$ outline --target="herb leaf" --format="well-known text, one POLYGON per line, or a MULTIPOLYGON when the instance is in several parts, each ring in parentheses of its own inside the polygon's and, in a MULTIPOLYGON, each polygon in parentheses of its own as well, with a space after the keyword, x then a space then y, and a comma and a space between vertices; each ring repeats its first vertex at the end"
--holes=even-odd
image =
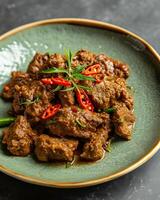
POLYGON ((112 141, 115 140, 115 137, 113 137, 108 140, 106 145, 107 145, 105 150, 109 152, 111 152, 112 148, 111 147, 112 141))
POLYGON ((40 97, 38 96, 33 100, 28 100, 28 99, 25 101, 24 102, 20 102, 19 106, 20 105, 30 105, 36 103, 40 100, 40 97))
POLYGON ((76 122, 80 127, 85 128, 87 126, 83 124, 77 119, 75 120, 76 122))
POLYGON ((85 69, 86 65, 78 65, 73 71, 73 73, 79 73, 83 71, 85 69))
POLYGON ((64 86, 59 85, 54 89, 53 88, 52 92, 56 92, 62 89, 63 87, 64 86))
POLYGON ((86 86, 81 85, 77 85, 78 87, 86 90, 91 90, 91 88, 86 86))
POLYGON ((94 81, 96 80, 92 77, 83 75, 83 74, 78 73, 74 73, 73 76, 75 78, 79 80, 89 80, 94 81))
POLYGON ((116 108, 112 107, 110 108, 104 109, 104 113, 105 112, 109 114, 113 114, 116 110, 116 108))
POLYGON ((69 168, 69 167, 73 166, 73 165, 75 161, 75 156, 71 162, 66 162, 65 168, 69 168))
POLYGON ((74 54, 70 51, 72 50, 65 50, 65 54, 67 59, 67 69, 63 68, 58 68, 54 67, 44 70, 43 69, 40 73, 52 74, 53 73, 63 73, 67 74, 66 78, 72 82, 72 87, 63 89, 62 88, 61 86, 57 86, 54 90, 53 88, 52 92, 60 91, 58 90, 65 91, 70 91, 76 89, 81 88, 85 90, 91 90, 91 88, 86 86, 76 84, 76 83, 74 79, 81 80, 86 80, 95 81, 94 77, 83 75, 81 72, 85 69, 86 65, 79 65, 74 68, 72 68, 72 62, 74 54))
POLYGON ((70 91, 75 89, 74 85, 73 87, 71 87, 61 90, 62 92, 66 91, 70 91))
POLYGON ((54 68, 45 69, 47 70, 42 70, 41 73, 67 73, 68 75, 68 71, 63 68, 59 68, 53 67, 54 68))
POLYGON ((67 61, 69 72, 73 71, 72 70, 71 66, 73 57, 74 56, 70 49, 66 50, 65 49, 65 53, 67 60, 67 61))
POLYGON ((106 147, 106 151, 111 152, 111 145, 112 139, 109 139, 106 147))
POLYGON ((56 120, 54 119, 50 119, 47 123, 47 125, 50 125, 56 123, 56 120))
POLYGON ((111 147, 112 141, 116 140, 115 139, 115 137, 111 137, 104 146, 104 150, 108 152, 111 152, 112 148, 111 147))

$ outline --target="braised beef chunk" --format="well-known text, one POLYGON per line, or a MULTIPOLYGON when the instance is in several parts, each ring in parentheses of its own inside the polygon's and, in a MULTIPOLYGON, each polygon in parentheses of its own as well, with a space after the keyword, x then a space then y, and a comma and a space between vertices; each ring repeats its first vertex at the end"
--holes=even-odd
POLYGON ((47 162, 48 161, 58 160, 61 161, 72 161, 74 156, 74 153, 77 148, 78 144, 78 141, 76 140, 67 139, 63 139, 51 137, 47 135, 44 134, 36 138, 35 145, 35 153, 38 159, 38 160, 47 162))
POLYGON ((24 116, 18 116, 16 120, 13 124, 11 124, 9 128, 5 129, 3 133, 3 143, 7 145, 7 148, 11 154, 18 156, 24 156, 28 155, 31 151, 33 143, 33 140, 36 136, 32 129, 31 129, 30 125, 27 120, 24 116))
POLYGON ((56 67, 65 68, 66 63, 66 59, 65 56, 64 56, 60 54, 54 53, 56 54, 51 55, 49 61, 49 65, 53 67, 56 67))
POLYGON ((17 71, 15 73, 15 71, 11 73, 11 80, 7 83, 4 85, 3 89, 2 94, 1 96, 6 100, 12 100, 15 93, 17 87, 21 86, 29 81, 30 81, 30 77, 28 73, 17 71))
POLYGON ((114 87, 115 91, 115 98, 112 98, 111 96, 111 104, 113 107, 116 103, 117 105, 117 101, 121 103, 124 103, 129 110, 133 110, 133 96, 131 96, 130 92, 129 92, 126 84, 125 79, 121 78, 117 78, 116 80, 115 78, 115 83, 114 87))
POLYGON ((96 108, 97 107, 99 109, 103 109, 107 108, 111 106, 111 97, 114 98, 115 98, 115 92, 114 85, 114 81, 109 81, 106 79, 104 79, 101 83, 97 84, 93 87, 92 86, 92 90, 88 91, 89 96, 90 95, 93 102, 96 108))
POLYGON ((33 79, 39 79, 41 78, 55 76, 50 74, 44 74, 40 72, 43 70, 48 69, 54 67, 56 67, 65 68, 66 64, 66 59, 64 55, 54 53, 56 54, 49 55, 47 52, 46 54, 36 53, 34 57, 30 63, 27 71, 33 79))
POLYGON ((95 54, 94 54, 91 52, 83 49, 79 51, 75 54, 75 55, 73 59, 72 65, 75 66, 80 65, 78 64, 83 65, 90 65, 94 64, 95 60, 95 54))
POLYGON ((38 122, 41 120, 41 117, 43 113, 47 108, 50 104, 47 100, 43 99, 35 103, 27 105, 25 109, 25 115, 26 115, 28 119, 31 123, 38 122))
POLYGON ((101 64, 101 65, 103 69, 103 73, 107 75, 115 76, 121 78, 126 78, 124 79, 128 78, 129 74, 129 69, 128 65, 118 60, 115 60, 103 54, 100 54, 96 56, 96 61, 101 64))
POLYGON ((29 65, 27 71, 28 73, 33 74, 37 73, 46 68, 47 66, 48 68, 49 62, 49 54, 45 53, 47 54, 36 53, 29 65))
POLYGON ((126 104, 116 104, 115 106, 116 110, 113 114, 112 121, 114 125, 115 129, 115 133, 121 137, 128 140, 131 139, 133 126, 135 121, 135 117, 132 111, 128 109, 125 105, 126 104))
POLYGON ((63 54, 36 53, 28 67, 27 72, 16 71, 11 73, 11 80, 5 84, 1 95, 4 99, 12 102, 12 114, 18 119, 3 131, 3 142, 7 147, 11 154, 18 156, 26 156, 33 150, 36 155, 38 160, 46 162, 55 160, 64 161, 72 161, 75 154, 79 154, 79 159, 90 161, 95 161, 101 159, 104 154, 104 148, 111 137, 116 135, 128 140, 132 138, 132 131, 135 121, 135 117, 133 111, 134 107, 133 94, 128 90, 127 79, 129 76, 129 66, 121 61, 111 58, 104 54, 96 54, 84 49, 82 49, 74 54, 69 50, 63 54))
POLYGON ((128 91, 127 88, 125 81, 125 79, 121 78, 115 78, 110 80, 108 77, 105 77, 103 81, 100 83, 93 86, 91 82, 89 81, 85 81, 85 85, 92 87, 92 90, 88 91, 88 93, 90 96, 94 104, 97 109, 102 109, 102 110, 113 106, 115 101, 117 101, 117 100, 126 104, 126 105, 129 109, 133 109, 133 98, 128 91))
POLYGON ((90 141, 86 142, 84 145, 83 149, 83 153, 80 155, 81 159, 85 160, 94 161, 98 160, 102 158, 104 154, 104 149, 103 147, 106 142, 106 141, 108 137, 108 133, 106 129, 102 128, 97 132, 98 133, 92 134, 90 141))
POLYGON ((58 94, 60 100, 62 105, 65 106, 70 106, 74 105, 75 101, 74 96, 74 92, 72 91, 66 91, 62 92, 64 91, 59 91, 58 94))
MULTIPOLYGON (((27 108, 26 112, 27 114, 31 107, 33 110, 32 112, 35 110, 37 110, 37 105, 39 105, 40 103, 41 110, 45 109, 45 107, 49 105, 49 101, 53 98, 53 95, 49 92, 48 92, 43 84, 39 81, 34 81, 21 85, 23 86, 17 86, 15 90, 13 103, 12 106, 14 113, 19 114, 23 114, 23 113, 27 108)), ((37 114, 32 114, 34 113, 29 112, 30 114, 30 116, 34 116, 37 117, 37 114)))
POLYGON ((49 129, 50 131, 53 135, 64 136, 71 136, 81 138, 88 138, 94 133, 98 132, 101 127, 105 127, 106 129, 106 133, 109 129, 109 117, 107 114, 103 113, 94 113, 90 111, 84 110, 77 107, 71 108, 73 107, 63 107, 63 108, 59 110, 59 111, 54 118, 54 119, 56 123, 49 125, 49 129))

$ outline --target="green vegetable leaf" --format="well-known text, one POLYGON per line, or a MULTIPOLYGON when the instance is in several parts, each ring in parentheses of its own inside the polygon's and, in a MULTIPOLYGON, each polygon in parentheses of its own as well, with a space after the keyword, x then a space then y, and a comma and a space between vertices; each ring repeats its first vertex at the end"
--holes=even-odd
POLYGON ((69 167, 73 166, 73 165, 75 161, 75 156, 71 162, 66 162, 65 168, 69 168, 69 167))
POLYGON ((40 100, 40 96, 38 96, 33 100, 28 100, 28 99, 25 101, 19 103, 19 105, 30 105, 36 103, 40 100))
POLYGON ((65 92, 63 91, 70 91, 75 89, 74 85, 73 87, 69 87, 65 89, 61 90, 61 91, 65 92))
POLYGON ((80 127, 85 128, 87 126, 83 124, 77 119, 75 120, 76 122, 80 127))
POLYGON ((56 122, 56 120, 54 119, 50 119, 47 123, 47 125, 55 124, 56 122))
POLYGON ((73 73, 75 74, 72 74, 75 79, 82 80, 89 80, 94 81, 96 80, 92 77, 83 75, 84 74, 77 73, 73 73))
MULTIPOLYGON (((53 88, 52 92, 60 91, 58 90, 65 91, 70 91, 76 89, 81 88, 85 90, 91 90, 91 88, 86 86, 76 84, 75 80, 73 79, 82 80, 87 80, 94 81, 96 80, 92 77, 81 74, 81 73, 85 68, 87 66, 83 65, 79 65, 74 68, 72 68, 72 62, 74 55, 71 51, 72 50, 65 50, 65 54, 67 59, 67 65, 68 69, 60 68, 53 67, 45 70, 43 70, 39 73, 47 73, 51 74, 54 73, 63 73, 67 74, 66 79, 70 80, 72 82, 73 86, 73 87, 62 89, 62 87, 61 86, 57 86, 54 90, 53 88)), ((27 104, 25 103, 23 103, 23 104, 27 104)), ((28 101, 27 103, 28 104, 28 101)))
POLYGON ((85 69, 86 65, 79 65, 73 70, 73 74, 76 73, 80 73, 85 69))
POLYGON ((41 73, 67 73, 68 75, 68 71, 63 68, 59 68, 53 67, 54 68, 45 69, 47 70, 42 70, 41 73))
POLYGON ((112 107, 110 108, 104 109, 104 113, 105 112, 109 114, 113 114, 116 110, 116 108, 112 107))
POLYGON ((71 81, 76 90, 78 90, 78 86, 72 79, 71 81))
POLYGON ((115 140, 115 137, 111 137, 113 138, 110 138, 107 142, 105 146, 105 150, 108 152, 111 152, 112 148, 111 147, 112 142, 115 140))
POLYGON ((112 139, 109 139, 106 147, 106 151, 111 152, 111 145, 112 139))
POLYGON ((8 117, 4 118, 0 118, 0 127, 8 126, 10 124, 16 120, 16 118, 14 117, 8 117))
POLYGON ((77 85, 78 87, 83 89, 86 90, 91 90, 91 88, 86 86, 81 85, 77 85))
POLYGON ((67 63, 69 71, 69 74, 72 70, 71 65, 73 57, 74 57, 74 55, 71 51, 70 49, 66 50, 65 49, 65 54, 67 59, 67 63))
POLYGON ((60 85, 59 84, 56 88, 51 91, 52 92, 56 92, 62 89, 64 87, 60 85))

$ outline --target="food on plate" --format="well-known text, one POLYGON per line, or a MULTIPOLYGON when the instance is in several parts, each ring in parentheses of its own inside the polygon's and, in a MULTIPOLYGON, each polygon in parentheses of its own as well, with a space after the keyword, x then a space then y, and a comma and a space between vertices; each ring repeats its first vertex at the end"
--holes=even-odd
POLYGON ((34 152, 38 160, 43 162, 58 161, 73 162, 75 154, 79 160, 90 161, 95 161, 103 158, 105 151, 110 151, 110 146, 113 138, 120 137, 126 140, 130 140, 132 136, 132 131, 135 121, 135 117, 133 112, 134 106, 133 95, 128 88, 126 80, 129 76, 129 66, 121 61, 115 60, 103 54, 96 54, 83 49, 73 54, 69 49, 64 55, 55 53, 50 55, 49 53, 42 54, 36 53, 25 72, 19 71, 15 71, 11 73, 11 78, 8 83, 4 84, 1 96, 4 100, 12 102, 12 107, 10 110, 10 117, 0 119, 0 126, 10 126, 3 130, 3 143, 11 154, 17 156, 25 156, 34 152))

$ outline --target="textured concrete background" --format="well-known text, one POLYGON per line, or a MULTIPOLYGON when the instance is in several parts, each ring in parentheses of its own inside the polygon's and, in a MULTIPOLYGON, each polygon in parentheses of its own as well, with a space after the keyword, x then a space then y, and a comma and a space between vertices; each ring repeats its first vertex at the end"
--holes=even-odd
MULTIPOLYGON (((160 52, 160 0, 0 0, 0 34, 1 34, 15 27, 29 22, 49 18, 70 17, 95 19, 119 25, 138 34, 146 39, 160 52)), ((21 182, 0 173, 0 200, 19 200, 17 199, 25 200, 32 199, 39 200, 43 199, 66 200, 110 200, 160 200, 160 151, 148 162, 137 170, 114 181, 97 186, 81 189, 60 189, 46 188, 21 182)))

